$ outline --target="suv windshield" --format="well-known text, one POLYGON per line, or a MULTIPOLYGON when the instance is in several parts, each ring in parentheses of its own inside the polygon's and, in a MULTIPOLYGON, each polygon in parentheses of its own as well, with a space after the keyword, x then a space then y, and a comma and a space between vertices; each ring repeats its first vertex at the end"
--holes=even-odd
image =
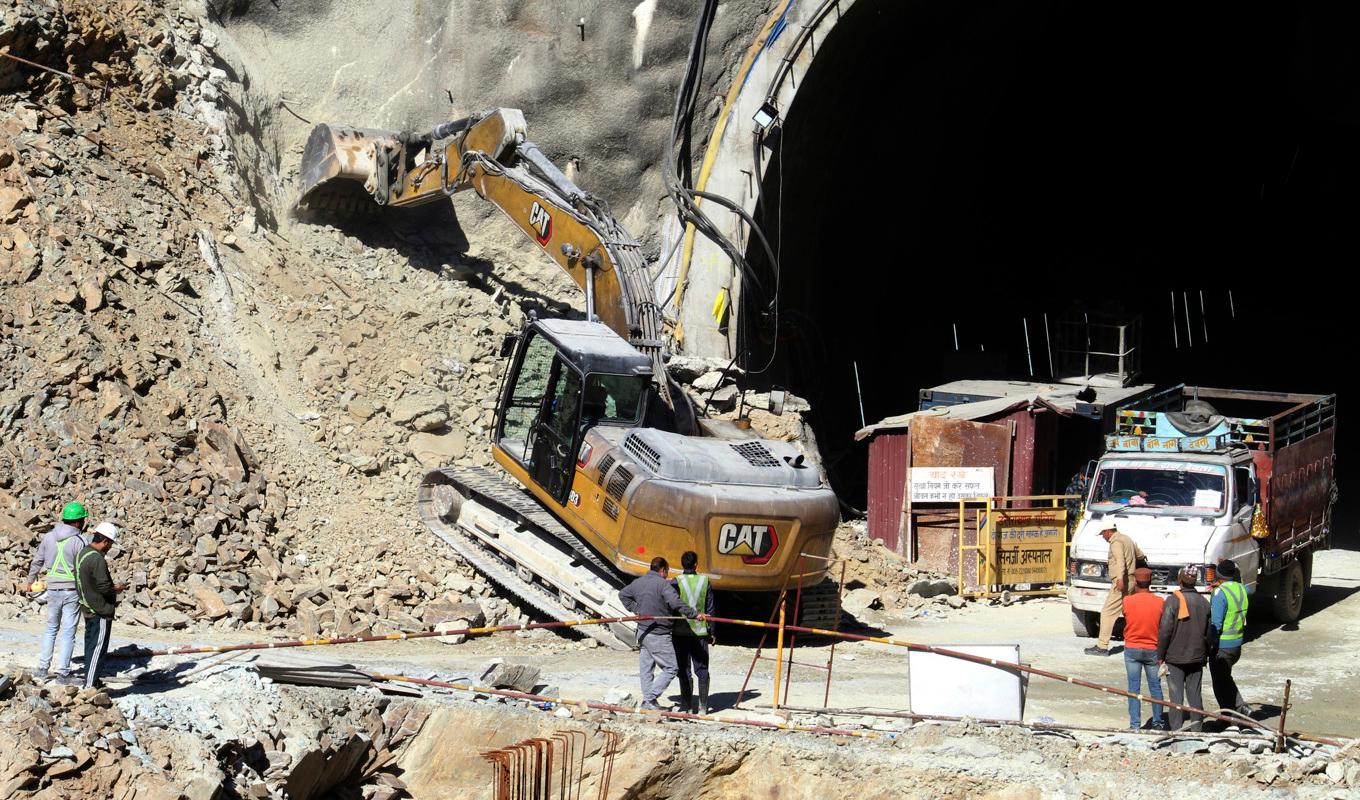
POLYGON ((1189 463, 1116 460, 1103 462, 1093 482, 1090 508, 1103 512, 1146 509, 1150 514, 1170 510, 1174 513, 1210 516, 1224 512, 1226 496, 1226 470, 1220 466, 1189 463))

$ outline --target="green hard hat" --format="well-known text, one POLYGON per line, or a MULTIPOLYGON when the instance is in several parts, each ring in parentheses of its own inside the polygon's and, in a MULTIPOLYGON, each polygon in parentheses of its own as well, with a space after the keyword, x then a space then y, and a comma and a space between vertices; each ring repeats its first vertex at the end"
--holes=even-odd
POLYGON ((73 521, 83 519, 87 517, 87 513, 85 508, 80 502, 69 502, 62 508, 62 521, 73 521))

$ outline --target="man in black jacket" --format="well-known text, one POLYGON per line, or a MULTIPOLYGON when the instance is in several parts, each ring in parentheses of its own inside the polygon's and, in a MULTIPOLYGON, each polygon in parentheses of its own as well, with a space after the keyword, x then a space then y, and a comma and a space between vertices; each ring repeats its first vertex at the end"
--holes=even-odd
MULTIPOLYGON (((1185 567, 1178 574, 1179 589, 1166 599, 1160 621, 1157 651, 1158 663, 1166 665, 1170 701, 1202 710, 1202 676, 1208 653, 1207 639, 1210 626, 1210 604, 1196 589, 1197 573, 1193 567, 1185 567)), ((1177 709, 1168 709, 1170 731, 1179 730, 1185 722, 1185 713, 1177 709)), ((1202 729, 1203 716, 1194 715, 1187 727, 1197 731, 1202 729)))
MULTIPOLYGON (((640 680, 643 699, 641 708, 645 710, 660 711, 657 699, 677 674, 678 668, 672 637, 673 621, 666 619, 638 623, 638 642, 640 653, 640 680), (653 681, 653 670, 659 668, 660 672, 653 681)), ((651 562, 649 571, 619 592, 620 601, 631 613, 641 616, 683 616, 690 619, 697 618, 695 609, 683 603, 674 585, 668 582, 669 566, 667 560, 657 556, 651 562)))
POLYGON ((92 542, 78 553, 76 567, 76 584, 84 619, 85 689, 103 684, 97 678, 108 651, 112 620, 115 612, 117 592, 120 587, 115 585, 108 569, 106 554, 118 537, 119 529, 110 523, 102 523, 96 529, 92 542))

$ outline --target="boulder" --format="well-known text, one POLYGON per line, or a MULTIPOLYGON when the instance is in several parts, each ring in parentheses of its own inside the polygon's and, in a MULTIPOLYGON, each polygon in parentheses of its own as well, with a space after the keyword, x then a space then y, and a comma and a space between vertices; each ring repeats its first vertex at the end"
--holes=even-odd
POLYGON ((423 467, 428 469, 446 465, 463 457, 466 452, 466 435, 461 431, 456 430, 445 434, 417 433, 411 436, 408 445, 411 453, 423 467))

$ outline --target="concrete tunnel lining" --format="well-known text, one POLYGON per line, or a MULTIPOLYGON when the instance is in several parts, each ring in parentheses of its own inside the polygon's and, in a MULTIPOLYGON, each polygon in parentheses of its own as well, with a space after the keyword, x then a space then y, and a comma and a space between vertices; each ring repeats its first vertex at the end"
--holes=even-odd
MULTIPOLYGON (((751 44, 754 62, 731 79, 732 91, 696 186, 741 202, 783 252, 780 340, 784 349, 771 373, 748 382, 751 389, 777 383, 814 401, 810 420, 836 488, 851 505, 862 509, 866 455, 851 439, 861 420, 852 362, 858 361, 866 422, 916 409, 918 390, 958 378, 1051 379, 1043 324, 1077 308, 1114 310, 1143 317, 1143 381, 1326 393, 1345 388, 1311 326, 1335 318, 1276 303, 1250 288, 1299 253, 1324 251, 1289 232, 1308 229, 1320 243, 1336 237, 1322 226, 1334 213, 1302 227, 1304 204, 1331 182, 1319 171, 1306 176, 1297 200, 1283 194, 1275 139, 1297 121, 1288 114, 1287 60, 1241 61, 1238 46, 1213 38, 1225 22, 1209 12, 1125 19, 1112 10, 1075 6, 969 9, 930 2, 843 2, 778 4, 751 44), (759 177, 752 159, 753 117, 785 62, 789 75, 774 91, 786 141, 765 150, 759 177), (1193 347, 1187 346, 1186 319, 1171 319, 1164 289, 1182 292, 1195 301, 1193 347), (1251 341, 1257 358, 1278 354, 1270 371, 1242 370, 1243 341, 1251 341), (789 340, 797 338, 833 353, 819 370, 789 340), (1141 274, 1159 291, 1134 291, 1128 281, 1141 274), (786 327, 801 314, 816 318, 802 333, 786 327), (780 154, 789 156, 780 195, 780 154), (833 165, 819 179, 814 165, 833 165), (1250 68, 1223 73, 1234 62, 1250 68)), ((742 324, 742 316, 766 312, 715 246, 698 236, 664 277, 683 277, 677 310, 686 353, 729 359, 741 349, 738 332, 770 327, 742 324), (712 317, 715 298, 725 288, 733 296, 725 327, 712 317)), ((769 264, 736 216, 708 203, 703 207, 771 283, 769 264)), ((755 338, 748 361, 758 368, 769 355, 768 342, 755 338)))

